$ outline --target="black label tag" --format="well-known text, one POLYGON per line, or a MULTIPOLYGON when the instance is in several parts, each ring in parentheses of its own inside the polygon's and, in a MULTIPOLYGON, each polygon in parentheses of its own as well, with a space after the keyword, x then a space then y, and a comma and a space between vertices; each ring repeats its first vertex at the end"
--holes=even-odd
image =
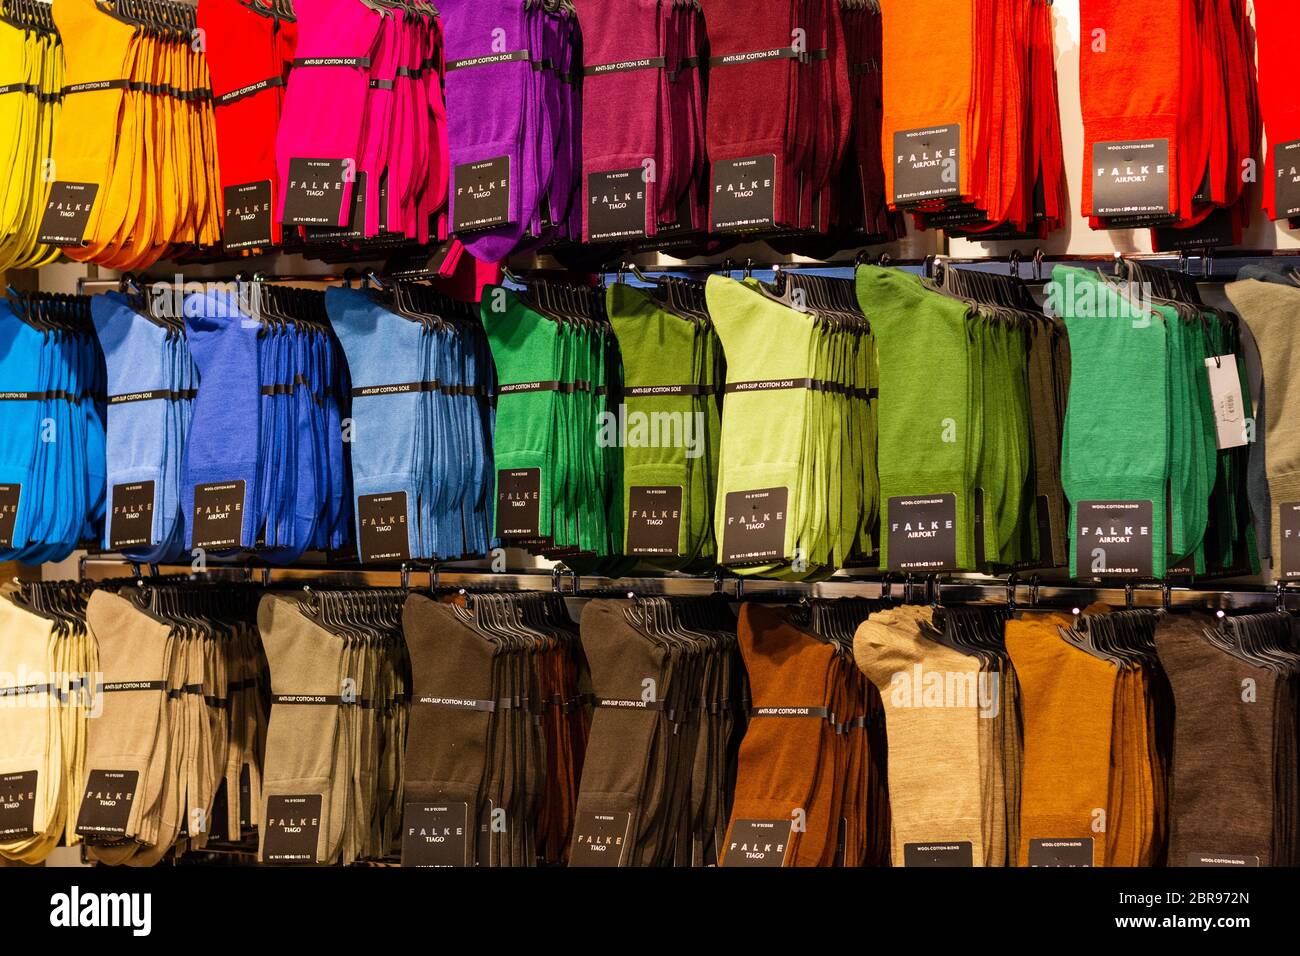
POLYGON ((114 485, 112 492, 112 512, 110 520, 110 548, 115 551, 149 545, 152 539, 155 483, 151 481, 114 485))
POLYGON ((352 165, 348 160, 292 158, 290 162, 290 174, 283 221, 287 225, 310 225, 339 227, 343 212, 345 188, 352 165))
POLYGON ((264 826, 263 863, 306 864, 316 863, 322 802, 320 794, 286 796, 268 796, 264 826))
POLYGON ((759 490, 729 493, 726 498, 726 523, 723 535, 723 564, 754 563, 784 559, 788 496, 788 488, 780 487, 759 490))
POLYGON ((571 847, 570 867, 617 867, 622 865, 629 837, 631 814, 627 812, 599 813, 584 811, 577 815, 571 847))
POLYGON ((942 126, 898 131, 894 134, 894 205, 904 206, 961 195, 960 168, 961 124, 951 124, 942 126))
POLYGON ((387 278, 434 278, 442 275, 448 259, 454 248, 454 242, 449 240, 432 247, 423 246, 397 252, 388 260, 383 274, 387 278))
POLYGON ((16 519, 21 497, 22 486, 18 484, 0 484, 0 548, 8 549, 13 547, 13 537, 16 524, 16 519))
POLYGON ((272 241, 272 185, 270 180, 224 187, 224 226, 223 245, 227 252, 270 246, 272 241))
POLYGON ((305 237, 306 241, 316 243, 358 240, 365 238, 365 227, 367 203, 367 173, 358 171, 352 188, 349 215, 346 225, 339 228, 335 222, 332 228, 307 228, 305 237))
POLYGON ((34 835, 35 798, 38 772, 34 770, 25 772, 0 775, 0 841, 6 842, 26 838, 34 835))
POLYGON ((635 486, 630 489, 627 541, 628 555, 673 556, 678 555, 681 520, 682 487, 678 486, 635 486))
POLYGON ((1077 839, 1034 839, 1030 841, 1028 860, 1030 867, 1093 867, 1093 838, 1077 839))
POLYGON ((776 156, 772 154, 713 163, 713 188, 711 208, 712 229, 716 232, 752 231, 772 228, 775 224, 776 178, 776 156))
POLYGON ((512 171, 509 157, 505 156, 490 160, 456 165, 454 172, 454 231, 460 233, 492 228, 509 222, 510 182, 512 171))
POLYGON ((98 184, 89 183, 53 182, 38 234, 39 243, 57 246, 79 246, 83 244, 86 230, 98 191, 98 184))
POLYGON ((364 563, 387 561, 408 560, 410 556, 407 518, 408 510, 407 492, 390 493, 362 496, 358 497, 358 518, 361 558, 364 563))
POLYGON ((957 537, 956 518, 956 497, 953 493, 926 497, 897 497, 889 499, 888 551, 889 549, 889 571, 927 571, 956 570, 957 537))
POLYGON ((1095 143, 1093 149, 1093 178, 1092 215, 1096 217, 1168 217, 1169 166, 1169 144, 1167 139, 1095 143))
POLYGON ((973 846, 969 840, 951 843, 908 843, 904 845, 904 867, 938 868, 951 867, 973 867, 973 846))
POLYGON ((252 809, 251 796, 251 773, 249 764, 242 764, 239 782, 239 818, 241 828, 248 828, 251 824, 252 809))
POLYGON ((641 168, 588 174, 588 209, 589 241, 593 242, 646 236, 646 185, 641 168))
POLYGON ((1255 856, 1232 855, 1196 852, 1189 852, 1187 856, 1187 866, 1192 867, 1260 867, 1259 858, 1255 856))
POLYGON ((729 840, 724 849, 720 866, 734 868, 778 868, 784 866, 788 854, 793 824, 792 819, 780 820, 738 820, 733 823, 729 840))
POLYGON ((1218 208, 1201 222, 1191 228, 1181 229, 1170 227, 1160 227, 1155 230, 1154 245, 1156 251, 1217 248, 1232 245, 1234 241, 1232 211, 1227 208, 1218 208))
MULTIPOLYGON (((1285 502, 1278 505, 1279 511, 1281 554, 1275 558, 1277 578, 1281 580, 1293 580, 1300 579, 1300 502, 1285 502)), ((0 513, 4 506, 0 500, 0 513)), ((0 526, 0 536, 4 529, 0 526)))
POLYGON ((1300 216, 1300 140, 1277 144, 1274 149, 1275 183, 1275 215, 1278 220, 1300 216))
POLYGON ((242 539, 243 511, 245 500, 245 481, 237 481, 202 484, 195 486, 194 499, 194 510, 193 547, 214 550, 238 548, 242 539))
POLYGON ((89 773, 75 828, 77 834, 87 837, 125 837, 139 775, 137 771, 112 771, 96 770, 89 773))
POLYGON ((1153 507, 1151 501, 1083 501, 1076 508, 1076 569, 1078 577, 1150 577, 1153 572, 1153 541, 1152 537, 1153 507))
POLYGON ((496 521, 496 537, 501 538, 531 538, 539 536, 541 470, 536 468, 528 469, 498 470, 496 521))
POLYGON ((441 803, 406 803, 403 812, 401 862, 402 867, 465 867, 472 864, 469 856, 470 818, 468 802, 441 803))

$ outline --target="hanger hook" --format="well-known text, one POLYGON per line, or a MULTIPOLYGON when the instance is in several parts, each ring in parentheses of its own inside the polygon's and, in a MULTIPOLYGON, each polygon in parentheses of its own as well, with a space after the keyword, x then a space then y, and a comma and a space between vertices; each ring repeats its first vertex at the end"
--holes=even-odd
POLYGON ((1009 610, 1013 612, 1016 608, 1016 598, 1019 578, 1017 573, 1012 572, 1008 577, 1006 584, 1006 603, 1009 610))
POLYGON ((1135 606, 1135 585, 1131 582, 1125 582, 1125 599, 1126 609, 1133 609, 1135 606))

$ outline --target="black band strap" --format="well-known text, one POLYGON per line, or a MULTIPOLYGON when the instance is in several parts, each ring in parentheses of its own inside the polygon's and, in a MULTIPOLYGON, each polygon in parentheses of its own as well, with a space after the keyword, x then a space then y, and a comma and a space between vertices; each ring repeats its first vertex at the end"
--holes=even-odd
POLYGON ((437 707, 449 709, 482 711, 490 713, 495 711, 498 705, 497 701, 460 698, 453 698, 430 696, 412 697, 412 703, 416 705, 437 707))
POLYGON ((226 106, 254 95, 268 89, 285 86, 283 77, 275 76, 228 92, 216 98, 216 106, 226 106))
POLYGON ((368 68, 372 65, 369 57, 300 57, 294 59, 293 64, 294 68, 318 68, 327 67, 368 68))
POLYGON ((767 50, 753 51, 710 57, 709 64, 713 68, 727 66, 738 65, 782 59, 797 59, 800 55, 792 48, 776 48, 767 50))
POLYGON ((455 70, 492 65, 509 62, 530 61, 532 56, 528 50, 524 49, 508 53, 492 54, 446 62, 445 68, 446 72, 451 72, 455 70))
POLYGON ((666 57, 659 56, 620 61, 605 64, 583 67, 583 76, 593 76, 627 72, 663 69, 666 65, 666 57))

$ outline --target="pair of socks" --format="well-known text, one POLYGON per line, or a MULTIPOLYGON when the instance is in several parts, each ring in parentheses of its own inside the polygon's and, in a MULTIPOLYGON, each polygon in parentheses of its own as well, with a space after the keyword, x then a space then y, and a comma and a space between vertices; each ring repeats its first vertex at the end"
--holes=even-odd
POLYGON ((492 485, 492 417, 489 399, 494 374, 476 307, 439 298, 420 304, 414 298, 400 302, 350 289, 331 289, 325 293, 325 306, 346 359, 351 391, 351 469, 359 557, 364 561, 467 557, 487 553, 492 485))
POLYGON ((695 286, 695 302, 685 301, 685 291, 677 287, 659 293, 620 283, 607 290, 607 309, 623 361, 627 432, 623 437, 623 499, 628 505, 623 552, 661 570, 711 569, 715 556, 714 507, 720 447, 720 393, 723 376, 721 343, 706 310, 702 286, 695 286), (655 427, 658 422, 668 422, 667 429, 655 427))
POLYGON ((402 849, 403 866, 529 867, 566 860, 587 744, 589 713, 584 697, 585 665, 577 633, 562 603, 544 596, 477 594, 447 604, 419 594, 408 597, 402 615, 412 672, 410 730, 407 740, 402 849), (452 832, 454 837, 433 852, 425 845, 425 832, 452 832))
POLYGON ((10 439, 0 464, 0 510, 0 554, 6 559, 36 563, 65 560, 85 539, 99 539, 104 521, 104 441, 105 381, 104 360, 91 320, 88 297, 55 297, 31 294, 0 302, 0 340, 4 341, 0 375, 9 390, 0 404, 0 418, 10 439))
POLYGON ((189 540, 182 507, 183 465, 199 375, 180 329, 153 316, 146 305, 129 295, 110 292, 92 298, 91 313, 107 367, 106 459, 108 519, 105 523, 104 546, 140 562, 161 563, 179 558, 189 540), (119 525, 118 538, 113 539, 116 508, 138 518, 119 525))
POLYGON ((591 601, 582 612, 582 646, 591 670, 595 707, 577 807, 570 866, 654 866, 700 867, 717 865, 728 817, 735 748, 743 731, 743 678, 730 611, 714 600, 692 602, 655 599, 640 602, 601 600, 591 601))
POLYGON ((142 29, 124 13, 102 9, 92 0, 65 0, 52 10, 66 58, 62 113, 52 150, 54 177, 51 194, 71 184, 79 202, 92 203, 88 220, 80 235, 63 235, 67 230, 49 216, 42 226, 70 258, 121 270, 140 270, 191 247, 213 247, 220 241, 221 212, 212 96, 206 61, 189 39, 195 26, 193 8, 175 4, 175 16, 185 27, 172 33, 142 29))
POLYGON ((6 171, 0 175, 0 273, 10 269, 38 268, 53 261, 59 255, 57 248, 37 241, 47 193, 42 159, 49 156, 60 111, 59 99, 63 84, 64 56, 49 8, 42 5, 22 20, 0 19, 0 169, 6 171))
POLYGON ((263 596, 256 616, 270 672, 271 700, 261 792, 262 812, 258 860, 273 865, 350 864, 362 859, 384 859, 394 851, 401 819, 402 761, 409 677, 401 631, 403 592, 373 590, 364 612, 350 608, 349 592, 319 591, 302 600, 274 594, 263 596), (342 621, 345 610, 362 623, 369 640, 356 640, 357 624, 342 621))
POLYGON ((721 563, 743 574, 798 580, 816 579, 846 565, 852 556, 871 554, 876 510, 875 426, 876 334, 861 313, 847 283, 790 275, 783 296, 754 282, 710 276, 706 289, 707 306, 728 362, 715 525, 721 563), (768 427, 776 420, 784 424, 778 431, 768 427))

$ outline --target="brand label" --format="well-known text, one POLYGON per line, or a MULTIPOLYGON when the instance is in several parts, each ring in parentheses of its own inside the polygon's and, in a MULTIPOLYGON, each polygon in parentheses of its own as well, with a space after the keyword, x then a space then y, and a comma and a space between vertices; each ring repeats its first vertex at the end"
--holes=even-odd
POLYGON ((343 220, 345 190, 353 164, 347 160, 292 158, 285 204, 284 223, 288 225, 310 225, 339 227, 343 220))
POLYGON ((678 555, 681 520, 682 488, 678 486, 635 486, 630 489, 627 541, 628 555, 673 556, 678 555))
POLYGON ((139 775, 137 771, 116 771, 96 770, 89 773, 75 828, 77 834, 87 837, 125 837, 139 775))
POLYGON ((83 244, 86 230, 98 191, 98 184, 88 183, 60 182, 55 181, 52 185, 38 234, 38 242, 55 246, 79 246, 83 244))
POLYGON ((540 535, 540 498, 541 470, 536 468, 498 470, 497 479, 496 537, 521 538, 532 538, 540 535))
POLYGON ((271 246, 272 239, 272 185, 270 180, 224 187, 224 225, 223 246, 228 251, 271 246))
POLYGON ((644 237, 646 232, 646 185, 641 168, 588 174, 588 215, 589 241, 594 242, 639 237, 644 237))
POLYGON ((316 863, 322 801, 321 794, 310 795, 270 796, 267 799, 262 860, 267 863, 298 864, 316 863))
POLYGON ((17 514, 21 498, 22 485, 16 484, 0 484, 0 548, 7 549, 12 548, 17 514))
POLYGON ((785 535, 787 518, 788 488, 775 488, 729 493, 726 498, 725 521, 723 536, 723 564, 753 563, 783 559, 785 555, 785 535))
POLYGON ((1278 505, 1279 510, 1281 549, 1280 562, 1276 571, 1277 577, 1283 580, 1300 580, 1300 502, 1285 502, 1278 505))
POLYGON ((1300 139, 1278 144, 1274 148, 1275 184, 1275 214, 1278 220, 1300 216, 1300 139))
POLYGON ((1081 839, 1034 839, 1029 842, 1029 867, 1093 867, 1093 838, 1081 839))
POLYGON ((961 195, 960 168, 961 128, 959 123, 934 127, 897 131, 894 135, 894 192, 893 201, 895 205, 904 206, 961 195))
POLYGON ((890 497, 888 504, 889 522, 888 535, 889 571, 927 571, 956 570, 957 559, 956 498, 952 493, 925 497, 890 497))
POLYGON ((195 486, 194 507, 193 547, 214 550, 238 548, 242 539, 243 513, 245 498, 245 481, 236 481, 202 484, 195 486))
POLYGON ((1210 391, 1215 415, 1218 450, 1224 450, 1243 446, 1247 444, 1245 416, 1245 406, 1236 356, 1230 355, 1207 358, 1205 362, 1209 378, 1210 391))
POLYGON ((1153 506, 1150 501, 1083 501, 1076 508, 1076 566, 1078 577, 1150 577, 1153 572, 1153 542, 1152 538, 1153 506))
POLYGON ((358 497, 358 527, 362 563, 409 560, 408 501, 406 492, 391 493, 362 496, 358 497))
POLYGON ((34 835, 35 800, 38 772, 34 770, 25 772, 0 775, 0 841, 5 842, 21 839, 34 835))
POLYGON ((720 866, 734 868, 775 868, 784 866, 788 854, 793 825, 792 819, 779 820, 737 820, 732 825, 730 837, 724 849, 720 866))
POLYGON ((510 222, 511 164, 508 155, 480 162, 459 164, 455 167, 453 181, 453 227, 456 232, 468 232, 496 227, 510 222))
POLYGON ((403 814, 401 862, 402 867, 466 867, 472 863, 469 856, 470 818, 468 802, 439 803, 405 803, 403 814))
POLYGON ((1169 179, 1169 144, 1167 139, 1095 143, 1093 149, 1093 170, 1092 214, 1097 217, 1146 217, 1158 219, 1169 215, 1168 201, 1169 179))
POLYGON ((946 843, 908 843, 904 845, 904 867, 942 868, 947 867, 973 867, 973 850, 972 843, 968 841, 946 843))
POLYGON ((713 186, 711 208, 712 229, 716 232, 752 231, 772 228, 775 224, 776 176, 776 155, 763 155, 713 163, 713 186))
POLYGON ((601 813, 584 811, 577 815, 571 847, 570 867, 617 867, 622 865, 629 838, 631 814, 627 812, 601 813))
POLYGON ((110 519, 110 548, 115 551, 149 545, 152 540, 155 483, 151 481, 114 485, 111 496, 112 512, 110 519))
POLYGON ((1194 852, 1189 852, 1187 856, 1187 865, 1191 867, 1260 867, 1259 858, 1255 856, 1232 855, 1194 852))

